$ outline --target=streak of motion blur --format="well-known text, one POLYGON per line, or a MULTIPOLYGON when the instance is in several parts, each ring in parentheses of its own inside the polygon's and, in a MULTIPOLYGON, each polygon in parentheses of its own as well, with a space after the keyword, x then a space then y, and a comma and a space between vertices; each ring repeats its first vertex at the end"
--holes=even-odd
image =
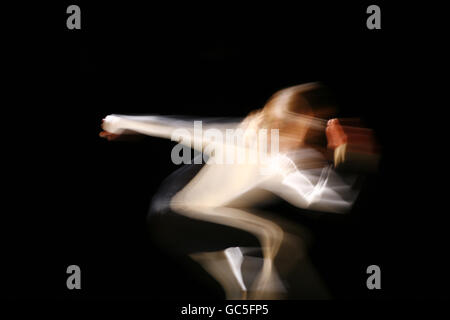
MULTIPOLYGON (((363 127, 358 119, 335 119, 337 109, 326 88, 318 83, 307 83, 278 91, 268 101, 263 108, 252 112, 244 119, 194 119, 203 121, 205 129, 213 129, 223 132, 230 129, 242 129, 245 143, 237 145, 210 139, 204 135, 194 134, 193 122, 186 117, 108 115, 103 121, 101 137, 113 140, 128 134, 142 134, 171 139, 175 130, 184 129, 184 136, 176 138, 178 142, 196 150, 196 158, 192 163, 184 165, 166 180, 152 202, 148 223, 157 225, 154 232, 166 249, 189 257, 201 265, 223 288, 227 299, 237 299, 330 298, 329 293, 319 274, 315 271, 308 259, 306 248, 307 234, 301 227, 291 223, 276 212, 264 211, 264 204, 276 201, 284 201, 298 208, 299 214, 305 210, 340 214, 349 212, 358 195, 357 180, 366 173, 376 170, 379 152, 372 130, 363 127), (237 148, 249 150, 257 136, 248 133, 263 129, 277 129, 277 152, 270 154, 268 161, 246 161, 225 163, 212 161, 219 154, 234 154, 237 148), (208 161, 194 161, 206 153, 208 161)), ((268 139, 269 148, 275 141, 268 139)))

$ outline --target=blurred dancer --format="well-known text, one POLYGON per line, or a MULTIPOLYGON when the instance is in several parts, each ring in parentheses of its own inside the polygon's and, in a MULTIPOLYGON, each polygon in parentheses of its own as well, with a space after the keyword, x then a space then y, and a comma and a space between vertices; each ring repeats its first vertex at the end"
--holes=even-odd
MULTIPOLYGON (((241 121, 206 121, 204 127, 223 131, 227 129, 241 129, 244 133, 244 145, 236 145, 208 139, 202 134, 200 143, 195 143, 196 136, 191 122, 181 118, 151 116, 137 117, 112 115, 105 118, 101 135, 111 140, 128 133, 139 133, 168 138, 173 138, 174 131, 181 128, 186 130, 181 142, 203 153, 207 151, 208 161, 203 165, 189 164, 179 169, 167 179, 153 200, 149 220, 159 241, 179 254, 187 254, 202 265, 223 287, 228 299, 250 298, 255 299, 292 297, 297 298, 329 298, 328 293, 319 276, 310 265, 305 248, 306 233, 298 226, 294 226, 278 215, 260 209, 263 204, 275 199, 282 199, 299 208, 308 210, 341 213, 349 211, 357 196, 358 190, 354 188, 354 183, 363 169, 372 170, 376 167, 377 151, 372 132, 353 121, 352 126, 346 126, 336 119, 331 119, 337 110, 326 89, 315 82, 288 88, 275 93, 262 109, 254 111, 241 121), (277 150, 263 160, 249 161, 250 157, 245 157, 246 161, 226 163, 213 160, 220 155, 235 154, 238 149, 249 155, 256 144, 254 132, 277 129, 277 150), (291 290, 302 286, 304 290, 291 290), (289 277, 293 273, 300 274, 295 277, 289 277)), ((275 143, 272 136, 268 141, 269 149, 275 143)))

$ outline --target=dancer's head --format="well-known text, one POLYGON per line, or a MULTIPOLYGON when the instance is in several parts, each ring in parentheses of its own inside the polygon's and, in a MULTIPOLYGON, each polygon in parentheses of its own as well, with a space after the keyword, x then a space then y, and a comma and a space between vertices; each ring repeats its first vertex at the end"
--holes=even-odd
POLYGON ((270 97, 259 115, 259 126, 268 129, 279 129, 280 139, 280 149, 283 150, 295 149, 305 144, 313 145, 322 143, 324 138, 324 129, 318 129, 310 122, 317 118, 324 119, 328 119, 336 112, 336 108, 329 92, 326 88, 318 83, 308 83, 280 90, 270 97))

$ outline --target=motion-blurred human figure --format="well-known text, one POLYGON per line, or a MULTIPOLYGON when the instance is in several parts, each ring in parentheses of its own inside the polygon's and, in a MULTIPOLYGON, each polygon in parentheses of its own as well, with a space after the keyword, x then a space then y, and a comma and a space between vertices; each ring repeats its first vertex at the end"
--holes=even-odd
MULTIPOLYGON (((206 127, 222 130, 239 128, 243 130, 245 141, 244 146, 203 139, 200 144, 193 144, 192 122, 182 118, 152 116, 138 117, 112 115, 105 118, 102 126, 104 130, 100 135, 111 140, 127 133, 138 133, 168 138, 172 137, 174 131, 182 127, 188 132, 181 142, 208 154, 209 160, 202 166, 192 164, 182 168, 171 176, 153 200, 152 214, 180 229, 170 232, 170 226, 164 229, 166 238, 181 239, 180 246, 222 285, 228 299, 272 299, 290 297, 289 288, 305 285, 306 293, 301 297, 312 298, 325 298, 330 297, 319 276, 309 264, 305 247, 304 233, 275 213, 265 212, 259 208, 262 204, 274 199, 281 199, 301 209, 327 212, 344 213, 349 211, 358 194, 354 183, 362 171, 375 169, 378 152, 372 131, 348 120, 342 122, 332 118, 336 111, 325 88, 315 82, 284 89, 274 94, 262 109, 254 111, 241 121, 206 121, 206 127), (249 133, 261 130, 278 129, 278 150, 263 161, 245 161, 229 163, 211 161, 220 154, 229 154, 243 148, 249 153, 256 136, 249 133), (297 283, 289 283, 288 275, 300 269, 304 274, 297 283), (193 237, 209 243, 210 239, 215 244, 209 247, 192 240, 193 237), (233 238, 232 229, 241 231, 238 237, 233 238), (212 236, 218 226, 226 226, 225 230, 219 230, 212 236), (246 234, 253 236, 258 242, 252 241, 246 234), (189 224, 192 228, 182 229, 189 224)), ((275 142, 269 139, 269 146, 275 142)))

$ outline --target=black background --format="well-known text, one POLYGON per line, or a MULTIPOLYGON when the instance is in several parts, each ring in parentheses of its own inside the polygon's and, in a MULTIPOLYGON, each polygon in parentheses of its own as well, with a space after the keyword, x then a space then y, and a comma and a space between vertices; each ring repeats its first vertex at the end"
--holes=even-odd
POLYGON ((78 1, 82 12, 82 30, 67 30, 65 10, 70 3, 20 8, 19 19, 8 26, 19 34, 9 33, 11 44, 5 51, 10 54, 5 62, 12 70, 6 90, 12 96, 5 111, 5 209, 3 213, 2 295, 9 297, 44 298, 134 298, 165 299, 220 298, 224 296, 217 287, 209 288, 206 280, 194 277, 185 266, 167 256, 152 244, 145 221, 151 198, 164 178, 177 168, 170 160, 171 142, 150 137, 136 142, 108 142, 98 137, 101 120, 106 114, 176 114, 206 116, 242 116, 263 105, 272 93, 285 87, 311 81, 322 81, 335 92, 339 100, 340 116, 360 116, 374 129, 384 150, 379 173, 369 178, 352 213, 344 217, 305 220, 280 207, 280 213, 308 226, 317 239, 311 251, 313 262, 324 278, 334 297, 370 299, 448 297, 446 211, 435 206, 441 196, 429 173, 439 163, 426 159, 422 133, 428 129, 416 120, 427 121, 428 117, 411 82, 427 80, 420 74, 425 57, 413 54, 423 38, 419 27, 407 23, 411 15, 403 8, 379 2, 382 12, 382 30, 366 29, 366 8, 370 3, 334 4, 326 2, 290 5, 257 3, 250 5, 220 3, 148 5, 126 2, 96 4, 78 1), (382 291, 368 291, 365 285, 367 265, 378 264, 382 271, 382 291), (82 272, 82 291, 66 289, 66 267, 72 264, 80 265, 82 272))

